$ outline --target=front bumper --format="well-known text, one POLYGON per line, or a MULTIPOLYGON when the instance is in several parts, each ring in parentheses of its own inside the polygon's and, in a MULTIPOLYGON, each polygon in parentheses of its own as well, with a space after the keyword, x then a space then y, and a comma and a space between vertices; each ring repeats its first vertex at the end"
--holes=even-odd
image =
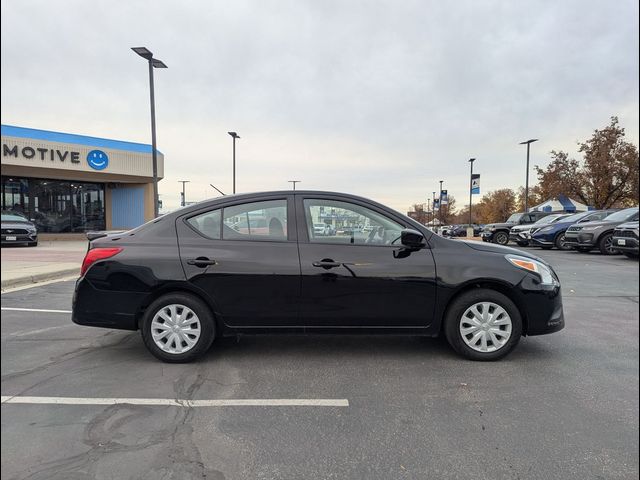
POLYGON ((619 237, 614 234, 613 239, 613 247, 622 252, 627 252, 634 253, 638 254, 640 250, 639 247, 639 242, 637 238, 625 236, 626 237, 619 237))
POLYGON ((527 275, 523 280, 519 286, 520 303, 525 317, 526 327, 526 335, 531 336, 547 334, 553 333, 563 329, 565 326, 561 289, 559 285, 553 287, 540 285, 537 279, 532 275, 527 275))
POLYGON ((28 244, 37 242, 38 239, 37 232, 22 234, 1 234, 1 245, 22 244, 28 244))
POLYGON ((537 246, 553 246, 555 238, 554 235, 550 235, 538 234, 540 235, 535 235, 531 237, 531 243, 537 246))
POLYGON ((572 247, 587 247, 591 248, 595 247, 596 243, 595 237, 593 233, 585 233, 581 232, 573 233, 567 232, 565 235, 565 244, 572 247))
POLYGON ((509 236, 509 240, 512 242, 517 243, 528 242, 532 239, 531 238, 528 231, 524 231, 520 232, 510 232, 509 236))

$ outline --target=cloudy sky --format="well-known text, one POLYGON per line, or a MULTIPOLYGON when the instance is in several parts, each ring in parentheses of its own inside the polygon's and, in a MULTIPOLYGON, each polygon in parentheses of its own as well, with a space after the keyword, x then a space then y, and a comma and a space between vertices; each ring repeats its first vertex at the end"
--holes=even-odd
POLYGON ((552 148, 576 152, 575 142, 608 123, 610 115, 618 115, 631 141, 638 144, 638 0, 514 1, 510 0, 406 1, 259 0, 225 1, 2 0, 1 123, 150 143, 147 65, 129 47, 146 46, 170 67, 156 72, 158 147, 165 155, 165 178, 160 184, 161 198, 169 208, 179 205, 180 180, 190 180, 186 199, 194 201, 217 195, 209 183, 231 192, 231 129, 239 132, 237 182, 239 192, 289 188, 288 179, 302 180, 299 188, 345 191, 372 197, 404 212, 414 203, 427 201, 441 179, 460 203, 467 203, 468 158, 477 157, 475 170, 482 175, 482 191, 523 185, 525 152, 519 141, 540 137, 532 151, 532 164, 546 164, 552 148))

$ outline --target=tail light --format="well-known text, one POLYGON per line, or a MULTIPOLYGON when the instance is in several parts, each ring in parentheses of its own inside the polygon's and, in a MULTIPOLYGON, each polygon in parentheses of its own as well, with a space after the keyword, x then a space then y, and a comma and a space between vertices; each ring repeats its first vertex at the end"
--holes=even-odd
POLYGON ((98 247, 88 251, 82 263, 80 275, 83 276, 92 264, 93 264, 97 261, 106 259, 112 257, 117 254, 121 252, 124 248, 116 247, 102 248, 98 247))

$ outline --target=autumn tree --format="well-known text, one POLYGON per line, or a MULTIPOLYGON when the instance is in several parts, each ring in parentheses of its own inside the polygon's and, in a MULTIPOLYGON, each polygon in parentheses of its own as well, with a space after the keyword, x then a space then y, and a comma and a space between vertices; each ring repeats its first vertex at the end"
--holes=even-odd
POLYGON ((585 204, 599 209, 603 208, 620 207, 638 204, 639 188, 639 160, 637 147, 624 139, 626 130, 618 125, 618 117, 611 117, 610 125, 601 130, 595 130, 591 138, 583 143, 578 143, 579 151, 584 155, 581 161, 570 158, 565 151, 551 151, 551 163, 545 168, 536 167, 539 184, 539 192, 544 199, 556 197, 561 194, 574 198, 585 204))
POLYGON ((490 192, 484 195, 478 204, 474 206, 472 212, 476 212, 478 222, 482 224, 504 222, 516 209, 516 195, 513 190, 507 188, 490 192))
POLYGON ((449 194, 448 197, 448 204, 442 205, 441 209, 436 209, 435 216, 440 219, 442 225, 446 225, 450 223, 455 220, 455 213, 456 201, 453 195, 449 194))
MULTIPOLYGON (((536 185, 532 187, 529 187, 528 198, 528 206, 531 210, 531 207, 538 205, 552 197, 544 195, 540 186, 536 185)), ((525 211, 525 187, 521 186, 518 190, 515 210, 521 212, 525 211)))

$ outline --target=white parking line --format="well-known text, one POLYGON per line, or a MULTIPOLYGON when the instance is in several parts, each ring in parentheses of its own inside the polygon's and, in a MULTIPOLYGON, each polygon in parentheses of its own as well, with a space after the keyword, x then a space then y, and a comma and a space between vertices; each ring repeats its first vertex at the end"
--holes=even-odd
POLYGON ((49 331, 58 329, 75 327, 75 325, 62 325, 60 326, 56 326, 45 328, 33 330, 27 330, 10 333, 9 336, 14 337, 21 337, 49 331))
POLYGON ((33 404, 56 405, 110 405, 125 404, 155 406, 200 407, 246 406, 255 407, 295 407, 299 406, 310 407, 348 407, 350 402, 346 399, 222 399, 202 400, 147 398, 94 398, 72 397, 45 397, 23 396, 1 396, 1 404, 33 404))
POLYGON ((30 312, 53 313, 70 314, 73 312, 70 310, 63 310, 41 309, 22 308, 14 307, 1 307, 1 311, 11 311, 30 312))

